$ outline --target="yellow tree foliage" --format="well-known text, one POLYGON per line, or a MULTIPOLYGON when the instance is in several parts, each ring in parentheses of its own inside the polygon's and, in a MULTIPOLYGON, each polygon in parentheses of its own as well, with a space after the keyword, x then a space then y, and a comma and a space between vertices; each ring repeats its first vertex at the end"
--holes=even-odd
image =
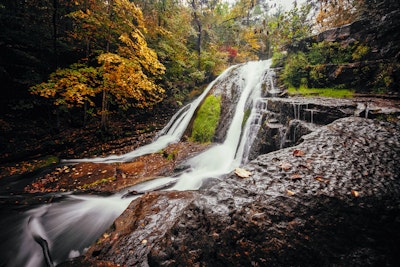
MULTIPOLYGON (((94 0, 82 1, 76 0, 82 9, 71 14, 77 24, 75 35, 70 36, 79 40, 86 40, 87 45, 97 41, 91 46, 96 48, 98 66, 88 66, 95 58, 85 58, 80 60, 87 64, 74 64, 67 68, 58 70, 52 74, 47 82, 32 87, 31 92, 38 95, 51 99, 54 105, 68 107, 78 107, 88 103, 92 105, 99 105, 98 101, 101 94, 101 126, 106 127, 109 104, 113 103, 124 109, 131 107, 146 108, 162 100, 165 92, 157 83, 166 69, 159 61, 155 51, 149 48, 143 34, 146 30, 141 10, 128 0, 94 0)), ((93 53, 86 53, 86 57, 92 57, 93 53)))
POLYGON ((140 108, 149 107, 162 100, 162 97, 164 93, 164 89, 157 85, 149 76, 145 74, 144 70, 139 62, 125 58, 113 53, 105 53, 100 55, 98 59, 100 64, 102 64, 102 71, 103 81, 102 88, 107 91, 115 97, 115 99, 122 108, 126 109, 132 106, 140 108))
POLYGON ((316 21, 317 25, 321 31, 331 28, 341 26, 353 22, 357 16, 359 11, 359 7, 363 4, 364 0, 318 0, 319 7, 318 8, 319 10, 316 17, 316 21))
POLYGON ((54 105, 59 106, 64 106, 68 108, 75 107, 80 107, 87 103, 93 106, 94 104, 92 99, 99 91, 97 86, 98 84, 96 77, 97 70, 92 67, 88 67, 82 64, 72 64, 69 68, 59 69, 52 73, 48 81, 34 86, 30 89, 32 93, 52 100, 54 105))

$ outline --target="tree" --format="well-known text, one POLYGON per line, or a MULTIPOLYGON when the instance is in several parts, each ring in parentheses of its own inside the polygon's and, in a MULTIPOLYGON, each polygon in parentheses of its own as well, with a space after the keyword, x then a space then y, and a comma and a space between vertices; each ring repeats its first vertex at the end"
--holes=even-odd
POLYGON ((110 100, 124 110, 130 107, 146 108, 162 100, 164 90, 157 84, 157 80, 164 72, 166 68, 158 61, 156 53, 148 47, 143 34, 146 30, 141 10, 128 0, 91 1, 87 0, 80 2, 75 2, 82 8, 70 14, 75 22, 75 27, 70 36, 80 41, 86 46, 86 53, 80 64, 73 64, 68 68, 58 70, 50 76, 49 81, 33 87, 31 93, 52 99, 54 104, 68 107, 84 105, 86 102, 92 105, 96 104, 94 97, 101 94, 101 128, 107 127, 110 100), (86 76, 90 73, 90 79, 86 76))
POLYGON ((360 14, 361 8, 365 0, 322 0, 315 4, 317 8, 316 23, 317 28, 321 31, 326 30, 330 28, 338 27, 352 22, 360 14))
POLYGON ((268 24, 268 28, 270 39, 275 51, 281 51, 286 50, 287 46, 295 44, 302 39, 311 35, 312 25, 309 18, 309 14, 311 9, 311 5, 305 4, 299 7, 297 6, 286 12, 276 15, 275 18, 270 20, 268 24))

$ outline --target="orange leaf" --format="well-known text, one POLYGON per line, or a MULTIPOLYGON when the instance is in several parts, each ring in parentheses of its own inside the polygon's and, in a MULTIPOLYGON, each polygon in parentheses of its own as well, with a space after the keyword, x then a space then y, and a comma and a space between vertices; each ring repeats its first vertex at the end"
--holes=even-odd
POLYGON ((290 178, 292 180, 297 180, 302 179, 302 176, 300 174, 296 173, 295 173, 291 175, 290 178))
POLYGON ((251 176, 251 172, 248 171, 244 169, 240 168, 236 168, 235 170, 235 174, 241 178, 247 178, 251 176))
POLYGON ((287 171, 292 168, 292 165, 290 163, 286 162, 281 162, 283 163, 280 163, 279 167, 284 170, 287 171))
POLYGON ((290 190, 286 190, 286 193, 290 196, 296 195, 294 194, 296 193, 290 190))
POLYGON ((355 190, 351 190, 351 194, 355 197, 359 197, 359 192, 355 190))
POLYGON ((327 184, 331 181, 330 180, 321 176, 318 176, 314 178, 316 180, 320 182, 322 182, 327 184))
POLYGON ((305 155, 304 151, 296 149, 293 151, 293 156, 297 157, 301 157, 305 155))

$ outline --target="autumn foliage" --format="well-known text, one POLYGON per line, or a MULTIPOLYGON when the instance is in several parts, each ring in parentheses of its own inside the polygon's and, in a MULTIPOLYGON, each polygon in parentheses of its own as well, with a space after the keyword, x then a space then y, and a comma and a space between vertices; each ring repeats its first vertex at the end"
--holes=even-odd
POLYGON ((56 70, 47 81, 32 87, 31 92, 51 100, 56 106, 75 107, 80 107, 88 104, 93 107, 100 106, 97 113, 101 115, 103 128, 107 123, 107 118, 109 103, 111 102, 125 110, 130 107, 143 108, 148 107, 162 100, 164 91, 155 81, 164 73, 165 68, 158 60, 156 52, 148 47, 143 33, 145 29, 141 10, 128 0, 114 0, 112 1, 92 1, 80 3, 81 9, 70 14, 77 26, 71 34, 71 38, 75 38, 87 49, 86 57, 81 59, 79 63, 73 64, 66 68, 56 70), (97 46, 90 47, 94 40, 97 46), (100 98, 103 100, 99 103, 95 100, 100 98), (96 58, 97 62, 92 60, 96 58))

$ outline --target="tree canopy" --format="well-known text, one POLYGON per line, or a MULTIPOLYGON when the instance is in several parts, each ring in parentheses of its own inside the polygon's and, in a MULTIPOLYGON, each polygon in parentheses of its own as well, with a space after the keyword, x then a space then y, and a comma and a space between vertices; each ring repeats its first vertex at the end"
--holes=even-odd
POLYGON ((295 2, 291 10, 285 10, 271 0, 240 0, 234 1, 212 0, 51 0, 40 1, 4 0, 0 6, 0 24, 4 30, 0 34, 1 58, 0 73, 5 89, 6 98, 27 96, 28 88, 32 94, 44 97, 55 111, 67 112, 72 109, 83 109, 86 117, 90 108, 90 114, 101 117, 102 126, 106 126, 109 113, 121 110, 148 109, 165 98, 171 98, 180 103, 190 96, 190 91, 200 85, 208 82, 231 64, 271 57, 274 52, 285 50, 286 46, 312 34, 316 31, 349 22, 361 8, 363 0, 309 0, 301 6, 295 2))

